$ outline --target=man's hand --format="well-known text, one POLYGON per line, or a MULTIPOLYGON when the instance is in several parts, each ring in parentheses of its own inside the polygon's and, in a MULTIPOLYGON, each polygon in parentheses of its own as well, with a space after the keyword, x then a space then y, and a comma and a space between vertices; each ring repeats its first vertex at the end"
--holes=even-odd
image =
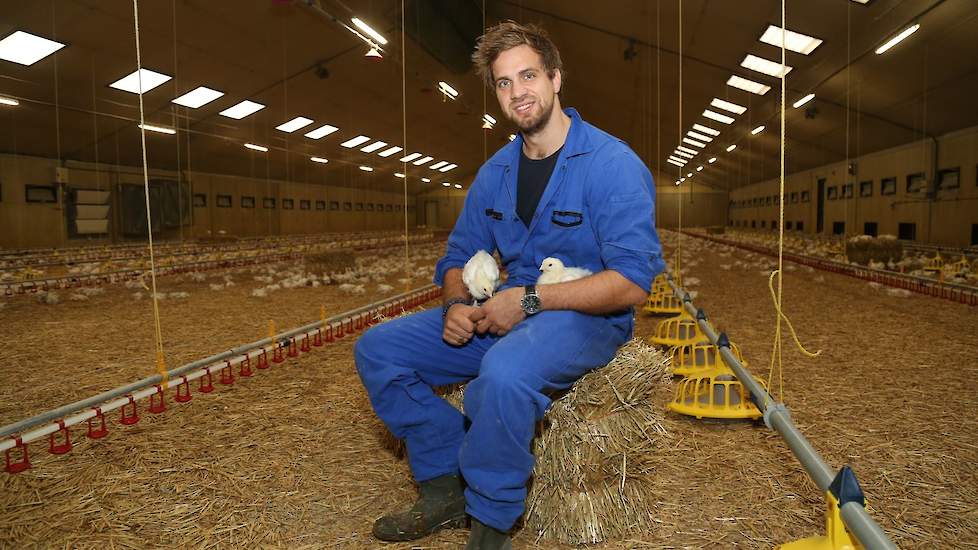
POLYGON ((522 309, 521 301, 525 291, 523 287, 513 287, 495 294, 481 306, 483 317, 477 320, 476 331, 482 334, 488 332, 500 336, 507 334, 515 325, 524 320, 526 316, 522 309))
POLYGON ((476 323, 482 319, 484 315, 482 308, 460 304, 455 304, 449 309, 445 318, 443 333, 443 340, 450 345, 461 346, 468 342, 472 337, 476 327, 476 323))

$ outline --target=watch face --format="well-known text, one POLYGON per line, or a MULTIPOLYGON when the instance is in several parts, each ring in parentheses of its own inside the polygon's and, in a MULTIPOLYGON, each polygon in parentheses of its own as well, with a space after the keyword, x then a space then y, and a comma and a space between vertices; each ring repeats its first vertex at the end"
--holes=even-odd
POLYGON ((534 294, 532 295, 524 295, 521 301, 522 308, 528 315, 536 313, 540 310, 541 306, 541 302, 540 297, 534 294))

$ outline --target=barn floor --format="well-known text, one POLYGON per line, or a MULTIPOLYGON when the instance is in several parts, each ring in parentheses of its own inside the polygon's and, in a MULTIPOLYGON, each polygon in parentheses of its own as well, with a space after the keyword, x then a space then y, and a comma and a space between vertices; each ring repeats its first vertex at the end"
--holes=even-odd
MULTIPOLYGON (((34 468, 18 475, 0 474, 0 546, 96 548, 165 546, 200 547, 454 548, 463 545, 466 532, 443 532, 416 544, 384 545, 370 538, 372 519, 415 498, 406 462, 391 451, 383 429, 373 415, 353 368, 351 339, 345 339, 216 391, 153 416, 141 408, 142 422, 125 428, 113 420, 108 437, 91 442, 76 429, 74 451, 64 456, 49 455, 40 443, 31 446, 34 468)), ((866 493, 870 512, 901 548, 978 548, 978 310, 932 298, 892 296, 859 280, 797 268, 786 273, 784 307, 807 348, 824 350, 818 359, 803 358, 786 339, 784 355, 785 400, 797 425, 831 466, 852 465, 866 493)), ((662 456, 653 496, 659 503, 658 529, 595 548, 763 548, 823 532, 823 499, 779 437, 759 424, 694 421, 670 414, 665 425, 672 435, 668 456, 662 456)), ((21 298, 0 309, 0 422, 7 423, 154 373, 150 302, 134 302, 129 291, 118 287, 85 301, 46 306, 21 298)), ((205 283, 164 283, 191 296, 161 303, 162 325, 170 367, 264 336, 270 319, 283 329, 317 319, 321 303, 333 314, 371 301, 376 295, 346 295, 332 287, 287 289, 263 299, 251 297, 251 273, 234 275, 237 286, 211 292, 205 283)), ((755 374, 766 378, 775 318, 766 282, 770 260, 684 236, 682 245, 687 287, 700 293, 694 301, 741 347, 755 374)), ((515 548, 562 548, 558 543, 521 531, 515 548)), ((640 315, 635 334, 648 335, 656 320, 640 315)), ((427 284, 431 275, 414 277, 409 286, 427 284)), ((672 394, 665 386, 657 397, 664 405, 672 394)), ((667 246, 677 237, 666 233, 667 246)))

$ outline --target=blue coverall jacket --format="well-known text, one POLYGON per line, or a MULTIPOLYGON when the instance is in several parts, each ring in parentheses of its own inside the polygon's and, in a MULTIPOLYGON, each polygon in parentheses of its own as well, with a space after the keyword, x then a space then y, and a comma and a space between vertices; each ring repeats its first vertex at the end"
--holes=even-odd
MULTIPOLYGON (((606 364, 633 332, 633 311, 598 316, 569 311, 544 311, 522 321, 505 336, 481 335, 458 347, 442 341, 443 322, 439 308, 382 323, 362 335, 355 348, 356 364, 375 411, 396 437, 406 440, 410 465, 417 482, 461 471, 466 483, 467 511, 485 524, 507 531, 523 512, 527 484, 535 462, 530 450, 535 424, 550 406, 550 393, 567 388, 589 371, 606 364), (434 393, 431 387, 467 381, 464 416, 434 393)), ((436 267, 435 283, 442 286, 446 271, 460 267, 480 249, 499 253, 509 275, 502 288, 535 283, 543 259, 556 256, 568 266, 582 267, 597 273, 610 268, 648 292, 653 278, 665 267, 654 225, 654 186, 650 172, 625 143, 583 121, 574 109, 565 109, 572 123, 550 180, 527 229, 516 213, 517 179, 522 137, 505 146, 483 165, 469 191, 463 210, 448 240, 447 251, 436 267)))

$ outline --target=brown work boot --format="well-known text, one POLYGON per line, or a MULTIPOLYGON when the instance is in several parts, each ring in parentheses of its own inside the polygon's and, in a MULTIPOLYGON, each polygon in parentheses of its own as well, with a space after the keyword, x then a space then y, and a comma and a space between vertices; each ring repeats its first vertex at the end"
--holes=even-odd
POLYGON ((490 526, 485 525, 475 518, 472 518, 472 527, 469 539, 464 550, 512 550, 512 544, 508 533, 500 531, 490 526))
POLYGON ((406 541, 415 540, 429 535, 443 528, 463 528, 466 522, 465 503, 462 481, 460 475, 447 475, 420 483, 420 497, 409 510, 390 514, 380 518, 374 523, 373 534, 376 538, 386 541, 406 541))

